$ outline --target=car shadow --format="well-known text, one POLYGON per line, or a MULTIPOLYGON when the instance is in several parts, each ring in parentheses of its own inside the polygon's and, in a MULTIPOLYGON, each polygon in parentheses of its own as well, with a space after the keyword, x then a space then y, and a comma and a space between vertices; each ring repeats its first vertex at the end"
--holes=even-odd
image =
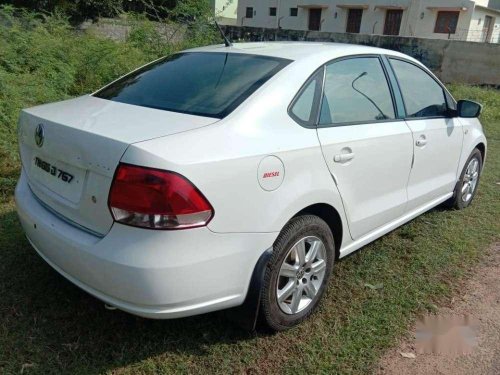
POLYGON ((13 210, 0 215, 0 312, 3 318, 0 327, 0 352, 4 350, 3 359, 0 353, 0 361, 17 367, 17 372, 26 362, 33 363, 39 373, 60 372, 71 372, 100 373, 162 354, 180 355, 180 357, 201 356, 207 353, 214 344, 233 343, 253 338, 256 334, 245 331, 229 320, 226 312, 221 312, 174 320, 150 320, 136 317, 120 311, 107 311, 102 302, 82 291, 57 273, 38 256, 25 238, 16 214, 13 210), (1 348, 3 341, 7 348, 1 348))

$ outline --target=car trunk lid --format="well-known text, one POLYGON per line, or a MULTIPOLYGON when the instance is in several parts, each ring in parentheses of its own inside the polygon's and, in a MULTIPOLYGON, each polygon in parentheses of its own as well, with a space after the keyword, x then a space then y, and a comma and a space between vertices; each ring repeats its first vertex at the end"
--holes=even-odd
POLYGON ((97 235, 104 235, 111 228, 113 221, 107 205, 108 196, 115 170, 123 154, 130 144, 194 129, 214 123, 218 119, 171 112, 114 102, 89 96, 84 96, 71 100, 35 107, 22 111, 19 124, 19 140, 22 163, 31 189, 39 201, 48 209, 67 220, 97 235))

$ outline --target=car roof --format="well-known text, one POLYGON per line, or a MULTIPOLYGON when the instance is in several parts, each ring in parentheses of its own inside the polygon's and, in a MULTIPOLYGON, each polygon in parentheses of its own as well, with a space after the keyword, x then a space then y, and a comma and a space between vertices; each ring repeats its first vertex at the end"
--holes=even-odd
POLYGON ((299 60, 310 59, 316 55, 323 56, 327 54, 334 58, 352 55, 369 54, 383 54, 408 58, 411 57, 395 51, 379 48, 359 45, 340 43, 316 42, 249 42, 247 43, 234 43, 230 48, 223 45, 215 45, 190 49, 185 52, 211 52, 234 53, 241 53, 259 55, 281 58, 297 61, 299 60))

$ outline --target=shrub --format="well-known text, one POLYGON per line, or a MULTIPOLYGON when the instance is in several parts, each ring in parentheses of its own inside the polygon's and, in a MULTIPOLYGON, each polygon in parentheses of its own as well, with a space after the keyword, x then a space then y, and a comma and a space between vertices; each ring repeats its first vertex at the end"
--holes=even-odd
MULTIPOLYGON (((39 104, 61 100, 91 92, 131 70, 159 57, 187 47, 213 43, 218 39, 214 29, 208 25, 207 18, 198 13, 189 25, 184 27, 185 33, 183 41, 174 43, 168 38, 158 37, 158 24, 150 21, 144 16, 130 17, 134 20, 129 39, 125 42, 117 42, 89 34, 75 31, 71 26, 67 15, 59 12, 49 15, 22 10, 8 6, 0 6, 0 134, 0 175, 11 168, 18 168, 16 136, 17 120, 21 109, 39 104)), ((174 28, 179 28, 177 24, 172 24, 174 28)))

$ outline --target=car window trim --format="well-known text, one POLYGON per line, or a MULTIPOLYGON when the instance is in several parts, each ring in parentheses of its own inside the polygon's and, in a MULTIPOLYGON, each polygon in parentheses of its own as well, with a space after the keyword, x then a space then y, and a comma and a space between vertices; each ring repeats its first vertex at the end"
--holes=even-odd
POLYGON ((407 116, 406 106, 398 78, 390 61, 391 59, 400 60, 411 64, 422 70, 426 73, 442 88, 445 98, 448 110, 453 113, 455 108, 450 108, 450 99, 455 107, 456 101, 449 91, 429 69, 403 57, 386 54, 359 54, 340 57, 328 61, 318 68, 310 75, 292 100, 287 110, 291 118, 301 126, 310 129, 346 126, 367 125, 376 123, 380 123, 404 121, 412 121, 430 119, 442 119, 450 118, 450 116, 433 116, 413 118, 407 116), (326 80, 326 66, 332 63, 344 60, 359 58, 365 58, 368 57, 377 57, 381 62, 391 94, 396 119, 349 122, 319 125, 320 109, 323 101, 325 80, 326 80), (316 93, 313 103, 312 113, 315 113, 317 117, 313 124, 307 123, 295 116, 291 110, 293 106, 312 79, 322 68, 323 70, 323 81, 320 86, 321 90, 318 101, 316 101, 316 93))
POLYGON ((316 79, 316 75, 319 75, 321 70, 324 70, 324 65, 322 65, 313 72, 307 79, 296 94, 287 108, 287 112, 290 117, 301 126, 307 128, 311 129, 315 129, 317 124, 317 119, 319 112, 319 108, 318 104, 321 99, 324 80, 324 71, 323 74, 323 79, 319 78, 319 82, 320 81, 315 90, 311 111, 310 119, 313 119, 312 122, 302 120, 297 116, 293 112, 293 108, 296 103, 300 98, 303 93, 311 82, 316 79))
POLYGON ((423 66, 403 57, 391 55, 386 55, 388 65, 393 73, 395 78, 395 82, 397 85, 404 106, 405 114, 404 120, 407 121, 428 120, 433 119, 446 119, 455 117, 456 108, 450 108, 449 100, 452 100, 452 104, 456 107, 456 101, 448 90, 444 85, 427 67, 423 66), (441 87, 447 108, 448 116, 437 116, 415 117, 408 117, 408 113, 406 105, 399 80, 392 64, 390 60, 397 60, 408 63, 418 68, 428 75, 432 79, 441 87))
MULTIPOLYGON (((265 85, 280 72, 282 71, 294 61, 286 58, 262 55, 258 54, 243 54, 250 57, 256 57, 277 62, 280 64, 272 70, 266 75, 254 83, 237 97, 227 106, 221 111, 217 113, 208 113, 196 111, 168 108, 164 108, 157 106, 140 104, 142 105, 125 103, 125 104, 160 110, 164 111, 203 117, 219 119, 224 119, 238 108, 250 98, 256 94, 265 85), (257 85, 257 89, 251 89, 257 85)), ((224 54, 239 54, 234 52, 220 51, 180 51, 182 52, 173 53, 155 60, 140 67, 122 76, 91 94, 91 96, 106 100, 114 101, 111 99, 101 98, 97 96, 113 85, 125 80, 134 74, 140 74, 144 71, 147 71, 152 65, 159 64, 177 55, 185 55, 204 54, 209 55, 224 54)))
POLYGON ((354 54, 356 55, 343 56, 329 61, 324 64, 323 63, 324 73, 322 89, 318 111, 318 117, 316 123, 316 128, 326 128, 346 126, 357 125, 366 125, 380 123, 397 122, 402 120, 398 116, 395 93, 394 92, 389 78, 387 69, 386 69, 381 54, 354 54), (326 81, 326 66, 340 61, 356 59, 359 58, 376 58, 378 59, 382 69, 390 92, 395 118, 393 119, 378 120, 358 121, 354 121, 326 124, 319 124, 319 117, 323 100, 326 81))
POLYGON ((326 63, 322 65, 322 75, 321 90, 318 103, 317 106, 317 111, 315 121, 315 125, 316 129, 318 129, 321 112, 321 110, 323 102, 325 86, 326 76, 326 67, 328 63, 326 63))
POLYGON ((388 55, 381 55, 382 60, 389 76, 390 85, 394 93, 397 112, 396 117, 399 119, 404 120, 406 116, 406 109, 401 90, 394 71, 388 60, 388 55))

